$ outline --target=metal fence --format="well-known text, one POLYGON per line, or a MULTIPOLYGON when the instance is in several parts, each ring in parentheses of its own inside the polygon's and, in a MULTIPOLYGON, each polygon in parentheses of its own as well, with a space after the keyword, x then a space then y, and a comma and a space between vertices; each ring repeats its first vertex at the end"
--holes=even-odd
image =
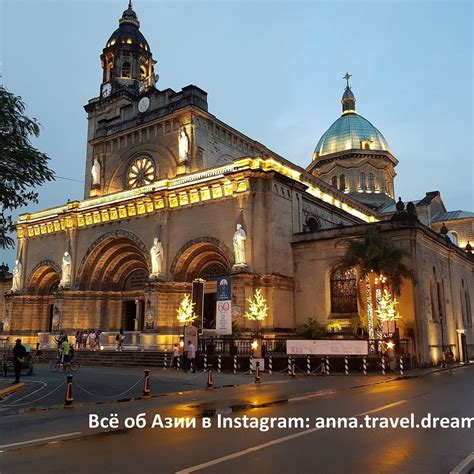
MULTIPOLYGON (((252 354, 252 348, 253 338, 200 338, 198 344, 198 352, 202 354, 212 355, 245 356, 252 354)), ((369 355, 378 356, 388 351, 392 349, 395 355, 404 356, 413 355, 413 342, 409 339, 380 340, 376 339, 372 340, 367 340, 369 351, 369 355)), ((264 338, 262 341, 263 354, 277 356, 286 356, 286 339, 294 340, 294 337, 286 338, 264 338)))

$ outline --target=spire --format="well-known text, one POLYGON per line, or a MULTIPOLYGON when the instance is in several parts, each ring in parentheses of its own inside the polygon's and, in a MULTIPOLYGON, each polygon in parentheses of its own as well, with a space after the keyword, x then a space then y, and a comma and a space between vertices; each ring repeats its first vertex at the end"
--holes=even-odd
POLYGON ((138 20, 138 18, 132 6, 132 0, 129 0, 127 10, 124 11, 121 19, 119 19, 119 23, 120 25, 124 23, 132 24, 138 28, 139 28, 140 24, 138 20))
POLYGON ((356 100, 354 94, 353 94, 349 85, 349 80, 352 76, 347 71, 343 78, 346 82, 346 87, 341 101, 342 105, 342 115, 349 113, 355 113, 355 104, 356 100))

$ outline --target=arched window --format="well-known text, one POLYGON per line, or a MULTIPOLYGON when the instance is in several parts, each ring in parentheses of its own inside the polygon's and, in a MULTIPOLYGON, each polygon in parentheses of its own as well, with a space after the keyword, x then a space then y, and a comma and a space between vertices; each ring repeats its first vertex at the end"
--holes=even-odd
POLYGON ((129 62, 127 61, 122 64, 121 75, 122 78, 131 78, 131 66, 129 62))
POLYGON ((469 289, 466 289, 465 292, 465 299, 466 313, 466 317, 467 325, 471 327, 472 327, 472 318, 471 305, 470 298, 469 289))
POLYGON ((334 271, 331 275, 330 279, 331 301, 331 312, 336 313, 353 314, 358 312, 357 303, 357 284, 355 271, 352 268, 351 270, 341 271, 334 271))
POLYGON ((142 80, 146 79, 148 75, 147 74, 146 66, 142 65, 140 67, 140 79, 142 80))
POLYGON ((339 180, 339 186, 340 191, 346 191, 346 182, 345 175, 343 174, 341 174, 339 180))
POLYGON ((111 63, 108 63, 107 72, 107 81, 111 81, 113 78, 113 62, 109 62, 111 63))
POLYGON ((454 245, 458 245, 458 236, 457 232, 453 231, 449 231, 448 234, 448 236, 451 241, 454 245))
POLYGON ((306 221, 306 227, 308 232, 316 232, 319 228, 320 227, 318 221, 313 217, 309 217, 306 221))
POLYGON ((368 187, 370 191, 375 191, 375 178, 373 174, 371 172, 368 177, 368 187))
POLYGON ((337 176, 333 176, 332 179, 331 183, 333 187, 337 188, 338 186, 338 181, 337 176))
POLYGON ((435 284, 432 280, 430 283, 430 298, 431 310, 432 320, 434 321, 438 321, 438 315, 437 306, 436 301, 437 303, 437 297, 435 284))
POLYGON ((370 149, 370 144, 369 142, 365 142, 364 147, 364 149, 370 149))
POLYGON ((363 191, 365 191, 367 188, 366 178, 366 174, 362 172, 359 177, 359 189, 363 191))

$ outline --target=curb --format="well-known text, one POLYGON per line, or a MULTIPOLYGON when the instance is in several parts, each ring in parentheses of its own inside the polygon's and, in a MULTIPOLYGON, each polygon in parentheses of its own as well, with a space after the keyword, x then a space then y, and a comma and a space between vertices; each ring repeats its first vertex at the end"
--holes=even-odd
POLYGON ((0 389, 0 399, 13 393, 25 387, 27 385, 24 383, 17 383, 19 384, 12 385, 9 387, 2 389, 0 389))

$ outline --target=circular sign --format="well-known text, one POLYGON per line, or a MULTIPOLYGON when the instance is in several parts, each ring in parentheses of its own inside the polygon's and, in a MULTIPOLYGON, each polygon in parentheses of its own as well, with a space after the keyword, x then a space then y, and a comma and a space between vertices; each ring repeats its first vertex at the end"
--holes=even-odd
POLYGON ((150 103, 150 99, 147 97, 143 97, 139 102, 138 104, 138 108, 139 112, 143 113, 144 112, 149 108, 150 103))

